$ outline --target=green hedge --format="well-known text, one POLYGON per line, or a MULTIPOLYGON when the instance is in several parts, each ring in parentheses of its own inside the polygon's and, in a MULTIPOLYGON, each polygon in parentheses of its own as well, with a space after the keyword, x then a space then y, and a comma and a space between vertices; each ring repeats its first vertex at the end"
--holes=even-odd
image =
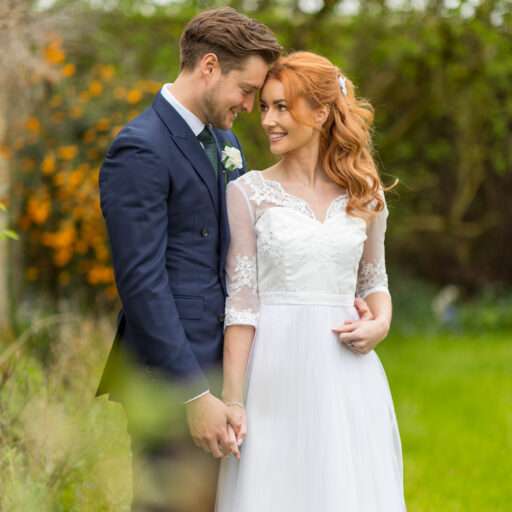
MULTIPOLYGON (((435 283, 456 283, 471 292, 492 284, 506 286, 512 279, 512 226, 512 201, 508 200, 512 189, 512 93, 512 58, 511 15, 506 14, 501 25, 496 25, 495 9, 506 11, 508 0, 484 2, 471 17, 464 17, 458 9, 447 11, 432 1, 424 11, 390 11, 378 2, 364 2, 361 14, 351 17, 336 16, 333 10, 315 15, 300 13, 290 17, 290 4, 286 3, 264 9, 253 15, 272 26, 285 48, 308 49, 329 57, 357 84, 360 95, 367 97, 376 108, 375 145, 377 159, 385 181, 398 177, 402 184, 388 197, 391 213, 388 238, 388 259, 395 267, 435 283)), ((77 78, 90 76, 90 69, 98 65, 113 65, 128 88, 139 80, 172 81, 178 70, 177 41, 183 26, 196 10, 190 2, 160 9, 152 16, 119 12, 96 12, 96 27, 67 53, 77 66, 77 78)), ((259 125, 257 112, 240 118, 235 128, 245 150, 251 168, 263 168, 272 162, 265 136, 259 125)), ((138 106, 143 107, 151 102, 145 97, 138 106)), ((118 105, 112 100, 110 115, 118 105)), ((125 2, 132 7, 138 2, 125 2)), ((82 144, 77 135, 76 145, 82 144)))

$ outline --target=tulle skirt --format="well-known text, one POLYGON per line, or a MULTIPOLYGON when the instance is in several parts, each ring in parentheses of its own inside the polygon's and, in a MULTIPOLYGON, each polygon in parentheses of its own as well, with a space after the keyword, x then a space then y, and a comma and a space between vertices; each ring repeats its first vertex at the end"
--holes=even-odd
POLYGON ((304 297, 262 297, 259 322, 249 362, 246 401, 248 432, 241 450, 241 461, 231 456, 222 460, 219 475, 216 512, 404 512, 402 455, 399 433, 387 379, 377 354, 356 355, 343 346, 330 328, 342 325, 344 320, 358 317, 351 298, 340 296, 307 297, 310 303, 304 303, 304 297))

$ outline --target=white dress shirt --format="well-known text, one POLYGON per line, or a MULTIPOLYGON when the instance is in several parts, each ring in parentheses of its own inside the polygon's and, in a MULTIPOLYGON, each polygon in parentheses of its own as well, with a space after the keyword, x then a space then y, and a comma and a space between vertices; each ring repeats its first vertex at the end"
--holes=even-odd
MULTIPOLYGON (((163 97, 178 113, 188 125, 196 137, 203 131, 205 124, 193 113, 189 110, 171 93, 170 89, 171 83, 163 84, 161 91, 163 97)), ((210 392, 209 389, 186 401, 185 404, 186 404, 210 392)))
POLYGON ((178 113, 184 120, 190 128, 196 137, 202 132, 205 127, 205 123, 204 123, 193 113, 188 109, 174 96, 170 90, 171 83, 167 83, 162 86, 161 93, 164 98, 178 113))

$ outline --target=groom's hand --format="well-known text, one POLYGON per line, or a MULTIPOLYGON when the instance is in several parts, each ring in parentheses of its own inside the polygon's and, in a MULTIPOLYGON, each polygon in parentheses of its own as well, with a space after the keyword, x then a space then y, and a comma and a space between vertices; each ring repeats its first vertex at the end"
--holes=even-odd
MULTIPOLYGON (((358 297, 355 300, 354 305, 357 311, 359 316, 359 320, 373 320, 374 316, 371 311, 367 303, 364 299, 358 297)), ((345 324, 351 323, 353 321, 347 320, 345 324)))
POLYGON ((358 314, 359 318, 358 320, 345 320, 342 326, 332 329, 333 332, 337 334, 341 342, 345 344, 351 351, 356 352, 354 345, 352 343, 356 339, 349 338, 346 333, 353 333, 354 329, 362 323, 362 322, 374 320, 374 316, 365 300, 359 297, 357 297, 354 302, 354 306, 358 314))
POLYGON ((236 442, 228 431, 227 424, 227 406, 220 400, 210 393, 208 393, 186 404, 187 418, 190 433, 195 444, 207 452, 209 452, 216 458, 221 458, 230 451, 236 447, 236 442))

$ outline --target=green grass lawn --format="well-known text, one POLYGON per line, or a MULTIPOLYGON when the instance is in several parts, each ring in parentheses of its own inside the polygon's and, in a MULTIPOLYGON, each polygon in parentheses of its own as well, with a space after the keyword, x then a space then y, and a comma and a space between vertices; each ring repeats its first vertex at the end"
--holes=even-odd
MULTIPOLYGON (((406 498, 409 512, 512 512, 512 332, 483 336, 437 334, 401 336, 393 335, 380 346, 378 351, 389 379, 400 427, 404 457, 406 498)), ((96 400, 94 407, 83 408, 84 397, 93 395, 103 363, 105 349, 96 340, 110 337, 110 327, 100 336, 94 336, 95 324, 81 321, 81 331, 75 336, 65 333, 53 352, 59 356, 47 368, 33 356, 11 357, 9 364, 0 365, 0 379, 3 383, 0 397, 0 472, 10 492, 0 493, 0 510, 35 510, 31 503, 38 503, 38 510, 127 510, 127 506, 119 507, 119 496, 128 504, 130 496, 129 443, 123 415, 110 404, 96 400), (102 467, 111 477, 103 478, 102 467), (91 483, 91 474, 96 475, 96 483, 91 483), (83 503, 95 503, 93 508, 88 508, 83 503), (79 376, 70 380, 68 375, 79 376)))
POLYGON ((462 511, 489 512, 512 511, 512 333, 486 335, 441 335, 423 338, 418 336, 407 338, 391 337, 382 344, 378 351, 387 373, 393 395, 400 428, 404 458, 406 500, 409 512, 449 512, 462 511))

